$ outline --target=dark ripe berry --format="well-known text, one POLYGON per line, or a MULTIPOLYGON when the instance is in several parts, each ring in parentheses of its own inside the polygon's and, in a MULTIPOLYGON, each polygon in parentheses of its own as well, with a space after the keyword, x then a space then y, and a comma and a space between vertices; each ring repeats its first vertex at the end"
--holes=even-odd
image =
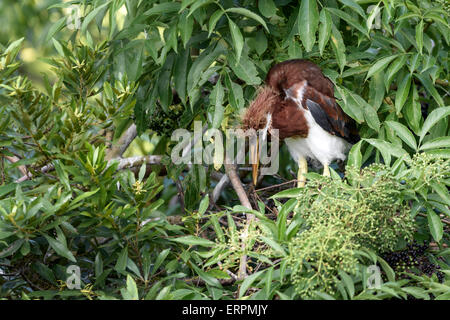
MULTIPOLYGON (((402 272, 404 271, 411 272, 412 267, 418 269, 422 274, 426 274, 428 276, 434 275, 435 273, 441 283, 444 279, 444 274, 439 271, 441 267, 439 265, 432 263, 426 254, 426 250, 427 250, 429 246, 428 241, 421 244, 415 242, 407 244, 405 250, 396 251, 392 252, 388 252, 382 255, 383 259, 397 272, 402 272)), ((405 275, 400 278, 409 278, 405 275)))

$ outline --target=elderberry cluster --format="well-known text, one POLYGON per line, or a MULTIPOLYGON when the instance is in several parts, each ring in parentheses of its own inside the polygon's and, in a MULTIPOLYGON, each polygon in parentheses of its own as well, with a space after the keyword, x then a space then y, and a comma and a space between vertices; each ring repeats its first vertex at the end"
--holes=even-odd
MULTIPOLYGON (((403 250, 386 253, 383 255, 383 259, 391 266, 396 273, 407 272, 413 272, 414 269, 419 270, 423 274, 430 276, 435 273, 440 283, 444 281, 444 274, 440 270, 441 267, 437 264, 433 263, 428 257, 426 253, 429 246, 425 241, 423 245, 414 242, 407 245, 407 247, 403 250)), ((405 278, 409 278, 405 273, 399 277, 405 278)))

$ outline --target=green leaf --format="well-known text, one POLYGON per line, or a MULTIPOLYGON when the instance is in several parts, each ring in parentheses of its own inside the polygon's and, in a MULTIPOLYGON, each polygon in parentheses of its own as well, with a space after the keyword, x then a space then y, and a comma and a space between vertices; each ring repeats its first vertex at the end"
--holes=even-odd
POLYGON ((353 166, 357 168, 360 168, 362 164, 362 158, 361 147, 362 141, 359 141, 359 142, 352 146, 352 147, 349 153, 348 158, 347 165, 349 166, 353 166))
POLYGON ((395 55, 391 55, 380 59, 374 64, 370 68, 366 77, 366 80, 371 77, 375 73, 385 69, 389 63, 397 57, 400 56, 397 54, 395 55))
POLYGON ((143 15, 146 16, 158 15, 163 14, 167 14, 179 11, 181 6, 182 5, 178 2, 165 2, 167 3, 156 4, 150 9, 144 12, 143 15))
POLYGON ((196 11, 200 8, 206 5, 213 3, 215 1, 209 0, 196 0, 190 8, 188 16, 189 17, 196 11))
POLYGON ((219 79, 215 86, 210 95, 210 103, 214 108, 214 112, 212 124, 212 128, 219 128, 222 122, 224 115, 223 98, 224 100, 224 90, 220 79, 219 79))
POLYGON ((332 22, 332 32, 330 36, 331 38, 331 44, 337 60, 340 69, 341 74, 346 64, 346 57, 345 53, 346 49, 342 36, 340 32, 332 22))
MULTIPOLYGON (((180 18, 178 24, 178 28, 183 44, 183 45, 185 49, 188 42, 191 37, 193 30, 194 22, 194 18, 192 17, 187 17, 186 11, 185 13, 184 11, 180 18)), ((176 40, 176 35, 175 37, 175 42, 176 40)))
POLYGON ((186 102, 186 94, 187 74, 187 70, 189 58, 190 49, 188 48, 181 51, 177 56, 173 74, 174 80, 174 86, 177 93, 184 105, 186 102))
POLYGON ((54 249, 57 254, 68 259, 73 262, 77 262, 71 251, 67 248, 66 244, 64 244, 60 242, 45 234, 43 236, 45 237, 51 247, 54 249))
POLYGON ((395 75, 396 76, 397 75, 399 70, 404 66, 407 60, 407 55, 402 55, 394 60, 390 65, 385 74, 385 78, 384 83, 385 83, 386 91, 389 91, 389 87, 395 75))
POLYGON ((113 0, 108 0, 107 2, 103 4, 96 8, 92 11, 85 17, 81 26, 81 32, 82 34, 86 34, 86 31, 88 26, 93 19, 99 14, 101 10, 107 6, 113 0))
POLYGON ((124 273, 127 265, 128 257, 128 247, 124 247, 121 251, 117 260, 116 264, 114 268, 117 272, 122 273, 124 273))
POLYGON ((447 206, 450 206, 450 199, 449 192, 447 188, 447 187, 442 184, 435 181, 431 181, 430 184, 432 188, 440 197, 447 206))
POLYGON ((447 136, 443 137, 439 137, 432 140, 428 141, 422 145, 419 149, 422 150, 426 150, 438 148, 449 148, 450 146, 450 136, 447 136))
POLYGON ((196 1, 198 0, 182 0, 181 7, 178 12, 179 13, 180 13, 189 6, 196 1))
POLYGON ((133 278, 128 274, 127 277, 126 286, 126 290, 122 289, 121 292, 122 296, 124 300, 139 300, 138 291, 137 286, 133 278))
POLYGON ((232 81, 231 80, 230 76, 228 74, 225 78, 225 83, 228 90, 228 100, 232 107, 236 110, 240 110, 244 106, 245 100, 244 100, 242 87, 232 81))
POLYGON ((393 270, 385 260, 378 256, 377 257, 378 263, 379 263, 386 274, 388 281, 393 282, 395 282, 395 273, 393 270))
POLYGON ((277 8, 273 1, 274 0, 259 0, 258 3, 258 8, 262 15, 268 18, 269 18, 275 15, 277 10, 277 8))
POLYGON ((408 66, 409 69, 411 74, 419 68, 421 61, 421 55, 418 53, 411 55, 409 62, 410 61, 409 65, 408 66))
POLYGON ((16 252, 22 245, 25 241, 25 239, 17 239, 5 249, 1 251, 0 252, 0 258, 4 258, 10 256, 16 252))
POLYGON ((379 111, 378 110, 382 103, 384 98, 385 93, 385 89, 383 83, 384 76, 384 72, 382 71, 373 75, 373 76, 369 84, 369 97, 368 101, 369 105, 373 107, 375 111, 379 111))
POLYGON ((433 97, 440 107, 444 107, 444 101, 436 89, 429 76, 426 72, 425 74, 414 74, 416 78, 418 78, 426 89, 433 97))
POLYGON ((53 163, 56 172, 60 180, 60 181, 69 192, 71 189, 69 182, 69 179, 67 171, 63 169, 65 169, 63 164, 58 160, 54 160, 53 163))
POLYGON ((246 82, 247 85, 258 85, 261 83, 261 79, 258 76, 258 72, 253 62, 247 57, 242 57, 238 62, 235 56, 231 52, 227 55, 230 63, 229 65, 238 78, 246 82))
POLYGON ((339 270, 339 274, 342 280, 345 285, 347 291, 351 299, 354 295, 355 291, 355 289, 352 278, 345 272, 341 270, 339 270))
POLYGON ((228 19, 229 24, 230 32, 231 33, 234 47, 236 59, 237 62, 239 62, 241 55, 244 43, 244 40, 238 26, 230 19, 228 19))
POLYGON ((430 300, 430 298, 428 294, 425 289, 418 287, 402 287, 401 289, 408 294, 418 299, 426 300, 430 300))
POLYGON ((274 267, 270 267, 269 269, 268 267, 265 278, 265 289, 266 299, 268 299, 271 291, 273 277, 273 273, 274 267))
POLYGON ((346 6, 350 8, 357 13, 363 18, 365 19, 367 18, 363 8, 353 0, 338 0, 346 6))
POLYGON ((314 291, 314 295, 315 294, 319 297, 324 300, 335 300, 337 299, 332 296, 326 293, 317 291, 314 291))
POLYGON ((65 55, 62 46, 59 41, 58 41, 54 38, 52 38, 52 40, 56 50, 57 50, 58 54, 62 57, 65 55))
POLYGON ((311 51, 316 41, 316 32, 318 27, 319 19, 319 13, 316 0, 302 0, 300 7, 298 21, 298 25, 300 38, 307 52, 311 51))
POLYGON ((171 239, 169 240, 172 241, 188 245, 198 245, 207 247, 211 247, 215 245, 215 243, 209 240, 202 238, 190 235, 189 236, 185 236, 171 239))
POLYGON ((407 73, 403 79, 401 81, 397 90, 395 98, 395 107, 397 115, 399 115, 402 109, 402 108, 408 97, 411 85, 411 74, 407 73))
POLYGON ((416 26, 415 31, 416 41, 418 49, 420 54, 422 54, 423 46, 423 39, 424 23, 423 18, 416 26))
POLYGON ((49 30, 45 39, 45 42, 47 42, 59 31, 63 28, 66 22, 67 17, 63 17, 53 24, 52 25, 49 30))
POLYGON ((10 231, 4 231, 0 230, 0 240, 4 239, 14 234, 16 232, 10 231))
POLYGON ((373 107, 366 102, 361 98, 364 102, 362 105, 364 106, 364 116, 365 120, 369 126, 369 127, 378 132, 380 128, 380 122, 377 113, 373 107))
POLYGON ((343 106, 344 111, 352 117, 354 119, 359 123, 362 123, 365 119, 365 114, 364 109, 366 108, 366 104, 365 100, 355 93, 349 90, 344 89, 345 99, 344 101, 338 102, 340 106, 343 106), (347 109, 349 112, 347 113, 347 109))
POLYGON ((329 7, 325 9, 330 12, 336 16, 346 21, 347 23, 355 28, 367 37, 369 37, 368 32, 358 21, 344 11, 337 9, 329 7))
POLYGON ((218 280, 214 277, 203 271, 194 264, 190 264, 191 266, 201 279, 205 281, 205 283, 206 283, 211 286, 216 287, 222 288, 222 286, 218 280))
POLYGON ((103 260, 100 252, 97 252, 95 259, 95 263, 94 261, 95 267, 95 277, 98 278, 100 277, 103 272, 103 260))
POLYGON ((296 42, 297 41, 293 41, 289 44, 288 53, 289 59, 295 59, 302 58, 302 51, 300 43, 296 42))
POLYGON ((329 40, 331 34, 332 24, 332 20, 330 15, 328 11, 324 10, 323 9, 320 13, 319 22, 320 22, 319 31, 319 39, 318 41, 320 54, 322 57, 324 49, 329 40))
POLYGON ((214 12, 211 16, 209 21, 208 32, 208 36, 209 38, 211 34, 214 30, 217 23, 222 16, 224 12, 222 9, 218 9, 218 10, 214 12))
POLYGON ((201 216, 205 213, 209 206, 209 195, 206 195, 201 201, 199 206, 198 213, 201 216))
POLYGON ((286 224, 287 216, 294 208, 297 204, 298 203, 296 199, 290 199, 284 204, 283 205, 278 215, 277 220, 278 241, 282 241, 286 239, 286 224))
POLYGON ((267 32, 269 32, 269 30, 264 20, 257 14, 247 9, 243 8, 240 8, 234 7, 232 8, 227 9, 224 11, 229 12, 236 13, 247 17, 252 19, 258 22, 263 25, 267 32))
POLYGON ((196 86, 200 80, 202 74, 215 60, 219 55, 223 53, 224 48, 219 44, 217 44, 216 47, 210 47, 202 52, 197 58, 192 65, 189 71, 187 79, 187 92, 190 93, 196 86))
POLYGON ((437 214, 432 210, 428 208, 427 216, 429 229, 430 229, 431 234, 436 242, 440 242, 442 238, 443 234, 443 224, 441 220, 437 214))
POLYGON ((434 110, 429 114, 425 120, 419 135, 420 137, 420 142, 422 141, 426 134, 436 123, 442 119, 446 118, 450 113, 450 107, 442 107, 434 110))
POLYGON ((264 243, 265 243, 268 245, 277 252, 279 252, 282 256, 286 256, 286 253, 282 246, 274 240, 272 239, 261 235, 260 237, 264 243))
POLYGON ((415 139, 413 135, 406 126, 398 122, 392 121, 385 121, 385 125, 386 123, 397 135, 401 139, 409 146, 414 150, 417 150, 417 144, 415 139))
POLYGON ((85 192, 78 196, 70 203, 70 207, 67 209, 69 210, 73 209, 77 203, 91 196, 96 193, 101 189, 99 188, 96 189, 92 191, 86 192, 85 192))
POLYGON ((406 151, 403 149, 398 147, 387 141, 386 141, 379 139, 363 139, 375 147, 381 152, 386 163, 389 164, 390 162, 390 155, 392 155, 400 158, 408 155, 406 151))
MULTIPOLYGON (((3 53, 3 54, 8 55, 6 54, 11 54, 12 52, 17 51, 19 50, 25 38, 23 37, 19 39, 14 41, 7 47, 3 53)), ((63 19, 65 19, 64 17, 63 19)))
POLYGON ((413 12, 407 12, 401 16, 396 20, 399 21, 406 19, 414 18, 418 18, 422 17, 418 14, 413 12))
POLYGON ((167 257, 171 250, 172 249, 168 248, 164 250, 163 250, 158 256, 155 262, 151 271, 151 273, 152 275, 156 273, 158 269, 167 257))
POLYGON ((297 198, 300 194, 304 192, 304 188, 289 188, 291 189, 284 190, 275 194, 276 195, 271 196, 270 199, 285 198, 297 198))
POLYGON ((422 117, 421 110, 421 105, 420 105, 418 92, 416 86, 414 85, 412 90, 412 94, 405 107, 404 108, 404 112, 405 118, 408 123, 409 126, 417 136, 420 130, 420 121, 422 117))
POLYGON ((42 263, 38 261, 32 264, 32 268, 36 270, 40 276, 51 283, 55 285, 58 285, 58 283, 53 272, 49 267, 42 263))
POLYGON ((245 278, 240 287, 239 292, 239 299, 240 297, 241 299, 248 289, 253 283, 265 270, 261 270, 263 271, 259 271, 245 278))
POLYGON ((250 38, 249 41, 249 45, 251 44, 253 39, 254 39, 254 47, 258 55, 261 55, 267 50, 268 44, 267 38, 263 30, 259 30, 256 34, 254 38, 250 38))

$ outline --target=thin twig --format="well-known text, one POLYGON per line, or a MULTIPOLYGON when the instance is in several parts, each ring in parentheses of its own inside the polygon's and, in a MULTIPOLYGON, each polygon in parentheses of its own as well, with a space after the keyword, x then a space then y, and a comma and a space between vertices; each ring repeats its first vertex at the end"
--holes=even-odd
POLYGON ((219 198, 221 193, 226 186, 230 183, 230 179, 229 179, 228 175, 223 175, 215 187, 212 194, 212 203, 216 203, 219 198))
POLYGON ((257 192, 270 189, 276 188, 284 185, 299 182, 297 181, 299 180, 295 179, 293 180, 292 180, 275 185, 273 185, 271 186, 258 189, 255 189, 255 192, 257 192))

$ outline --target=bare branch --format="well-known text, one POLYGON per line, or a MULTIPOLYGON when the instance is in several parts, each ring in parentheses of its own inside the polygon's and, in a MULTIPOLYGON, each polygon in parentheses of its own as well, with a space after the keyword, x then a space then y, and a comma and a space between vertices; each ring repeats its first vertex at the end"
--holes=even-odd
MULTIPOLYGON (((54 166, 53 164, 49 164, 47 165, 46 165, 41 168, 40 169, 41 173, 46 173, 49 171, 50 171, 54 170, 54 166)), ((19 183, 28 180, 32 178, 32 176, 30 172, 26 172, 28 173, 15 181, 17 183, 19 183)))
MULTIPOLYGON (((229 178, 232 185, 238 196, 240 200, 241 204, 249 209, 252 209, 250 202, 240 180, 239 176, 237 175, 236 166, 233 162, 232 163, 226 153, 225 160, 225 165, 224 163, 226 173, 229 178)), ((248 231, 250 224, 256 217, 252 214, 247 214, 247 222, 244 228, 244 231, 241 237, 242 244, 241 246, 244 251, 247 241, 248 235, 248 231)), ((244 254, 241 256, 238 277, 240 279, 244 279, 247 275, 247 255, 244 254)), ((237 157, 239 159, 239 153, 237 157)))
POLYGON ((242 205, 250 209, 252 209, 250 202, 244 189, 241 182, 236 170, 236 165, 230 161, 230 160, 227 155, 226 158, 225 163, 224 165, 226 173, 229 178, 232 185, 236 193, 237 194, 242 205))
MULTIPOLYGON (((5 158, 6 159, 12 163, 18 162, 21 159, 16 156, 4 156, 5 158)), ((17 167, 21 172, 24 176, 25 175, 27 174, 27 170, 25 165, 21 165, 17 167)))
POLYGON ((108 160, 116 158, 121 157, 133 140, 136 138, 137 134, 137 129, 135 124, 133 123, 122 135, 116 143, 114 143, 111 149, 108 153, 106 157, 108 160))
POLYGON ((150 164, 161 164, 162 155, 148 155, 146 156, 138 156, 126 158, 116 159, 112 159, 108 161, 108 166, 110 166, 113 162, 118 161, 119 163, 118 168, 116 169, 121 170, 142 165, 143 163, 150 164))

